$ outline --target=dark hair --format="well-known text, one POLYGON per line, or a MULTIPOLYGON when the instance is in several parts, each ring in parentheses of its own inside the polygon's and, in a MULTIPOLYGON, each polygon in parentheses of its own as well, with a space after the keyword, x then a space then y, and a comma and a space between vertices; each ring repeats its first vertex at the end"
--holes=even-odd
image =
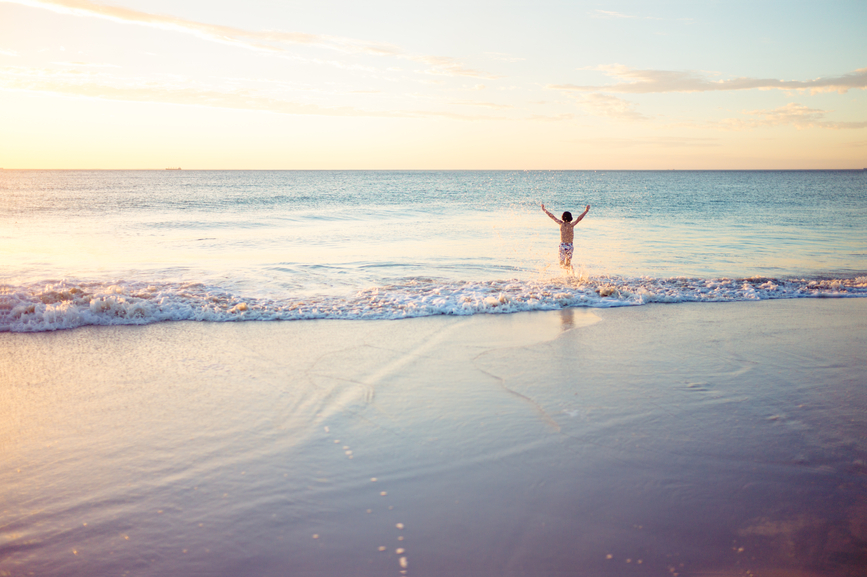
POLYGON ((562 216, 562 220, 566 222, 571 222, 572 220, 572 216, 571 212, 567 211, 565 212, 564 212, 562 216))

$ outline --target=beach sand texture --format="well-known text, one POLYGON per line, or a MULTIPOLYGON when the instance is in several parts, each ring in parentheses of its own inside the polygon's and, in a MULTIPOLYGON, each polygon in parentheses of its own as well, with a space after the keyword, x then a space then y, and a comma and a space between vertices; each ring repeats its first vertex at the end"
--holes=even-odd
POLYGON ((867 348, 865 299, 804 299, 794 300, 559 311, 382 321, 329 321, 218 323, 172 322, 139 327, 92 327, 38 334, 0 333, 0 575, 655 575, 865 575, 867 557, 867 348))

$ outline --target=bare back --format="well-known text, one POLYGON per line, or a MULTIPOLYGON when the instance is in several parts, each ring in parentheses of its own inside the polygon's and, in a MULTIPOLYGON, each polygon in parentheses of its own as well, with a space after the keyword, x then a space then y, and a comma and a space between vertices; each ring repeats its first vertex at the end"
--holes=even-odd
POLYGON ((545 204, 541 204, 541 207, 545 214, 557 223, 560 227, 561 239, 561 243, 573 243, 574 237, 574 228, 586 215, 590 209, 590 205, 586 205, 584 212, 575 219, 575 220, 567 222, 558 218, 545 208, 545 204))

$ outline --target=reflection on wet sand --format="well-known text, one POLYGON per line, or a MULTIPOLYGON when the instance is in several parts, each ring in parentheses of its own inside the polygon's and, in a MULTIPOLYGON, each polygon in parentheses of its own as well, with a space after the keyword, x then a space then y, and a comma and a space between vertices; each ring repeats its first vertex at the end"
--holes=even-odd
POLYGON ((867 565, 867 444, 864 439, 866 398, 861 379, 867 348, 859 323, 867 307, 861 300, 749 303, 418 319, 412 321, 208 324, 184 323, 0 336, 4 381, 0 406, 0 482, 5 489, 0 516, 0 574, 278 575, 528 575, 856 575, 867 565))
POLYGON ((574 321, 575 309, 571 308, 567 308, 559 311, 561 321, 561 325, 564 332, 570 330, 574 327, 574 321))

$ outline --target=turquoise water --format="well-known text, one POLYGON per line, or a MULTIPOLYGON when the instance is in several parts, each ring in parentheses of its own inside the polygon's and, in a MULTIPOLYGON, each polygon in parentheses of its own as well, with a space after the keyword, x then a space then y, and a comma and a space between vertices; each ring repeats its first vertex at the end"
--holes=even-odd
POLYGON ((139 324, 167 320, 261 320, 323 318, 378 318, 556 309, 571 306, 607 307, 662 302, 722 301, 815 296, 865 296, 867 290, 867 175, 864 171, 653 171, 646 172, 518 171, 5 171, 0 172, 0 251, 4 256, 0 330, 40 331, 94 324, 139 324), (558 228, 538 209, 541 201, 556 213, 593 208, 576 229, 575 271, 562 271, 557 262, 558 228))

